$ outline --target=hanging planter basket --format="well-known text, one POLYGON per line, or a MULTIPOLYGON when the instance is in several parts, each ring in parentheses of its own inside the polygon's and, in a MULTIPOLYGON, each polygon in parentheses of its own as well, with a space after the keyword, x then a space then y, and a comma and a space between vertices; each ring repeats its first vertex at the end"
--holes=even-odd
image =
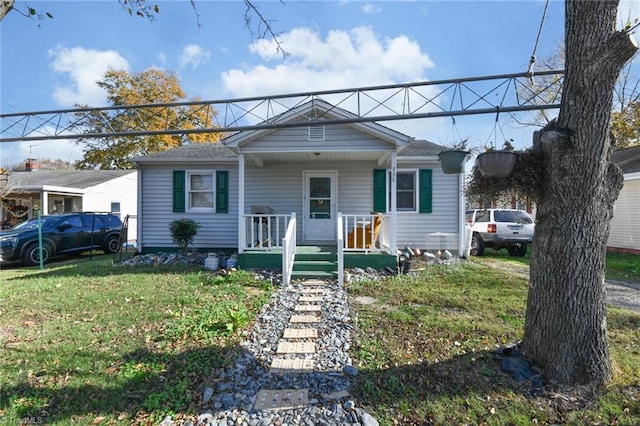
POLYGON ((446 174, 453 174, 462 173, 466 159, 471 152, 460 150, 441 151, 438 155, 441 165, 442 170, 446 174))
POLYGON ((514 151, 496 150, 480 153, 476 159, 476 166, 480 172, 484 177, 506 177, 510 175, 514 168, 517 159, 517 155, 514 151))

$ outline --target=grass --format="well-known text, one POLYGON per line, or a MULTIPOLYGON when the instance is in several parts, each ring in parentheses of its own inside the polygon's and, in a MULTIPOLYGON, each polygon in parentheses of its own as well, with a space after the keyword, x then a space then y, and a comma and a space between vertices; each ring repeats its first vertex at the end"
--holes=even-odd
POLYGON ((52 424, 156 424, 165 416, 187 411, 201 400, 200 393, 205 385, 210 385, 213 372, 235 359, 241 335, 273 290, 269 284, 258 282, 247 273, 239 271, 228 278, 214 277, 205 271, 180 268, 135 268, 113 267, 105 257, 100 259, 49 267, 43 271, 32 269, 3 270, 0 291, 1 314, 0 337, 2 345, 0 380, 0 419, 16 424, 21 420, 52 424))
MULTIPOLYGON (((241 270, 227 278, 211 275, 207 270, 176 268, 114 268, 108 259, 98 258, 48 267, 43 272, 35 268, 2 270, 0 289, 0 365, 0 423, 37 422, 57 425, 78 424, 156 425, 166 414, 178 421, 198 412, 202 387, 215 383, 216 372, 234 360, 242 338, 257 312, 273 291, 270 284, 257 281, 241 270)), ((350 296, 373 296, 379 301, 373 305, 352 304, 356 330, 350 353, 360 372, 351 391, 353 398, 384 425, 449 425, 610 424, 627 425, 640 424, 640 314, 610 307, 608 314, 608 333, 616 377, 602 392, 588 399, 567 394, 528 395, 528 387, 503 373, 491 350, 517 341, 523 334, 527 278, 473 261, 447 267, 415 265, 412 274, 349 285, 350 296)), ((513 264, 514 258, 488 256, 476 260, 513 264)))
MULTIPOLYGON (((627 254, 623 253, 607 253, 606 262, 607 265, 606 274, 607 279, 640 283, 640 255, 627 254)), ((500 261, 502 265, 512 265, 517 267, 530 265, 531 255, 531 247, 530 245, 527 254, 525 257, 513 257, 509 256, 506 250, 500 250, 486 249, 484 255, 479 257, 473 257, 474 261, 489 264, 496 261, 500 261)))
POLYGON ((350 285, 350 296, 374 296, 379 302, 370 306, 352 303, 358 329, 352 347, 352 356, 360 371, 353 394, 358 401, 384 425, 477 425, 528 425, 532 424, 627 425, 640 425, 640 314, 610 307, 608 318, 610 347, 616 375, 610 385, 597 395, 586 398, 574 395, 548 392, 538 396, 530 396, 528 383, 518 383, 500 369, 500 363, 492 352, 495 348, 517 342, 523 334, 527 289, 527 277, 511 274, 473 261, 451 266, 427 266, 413 272, 414 276, 402 276, 350 285))

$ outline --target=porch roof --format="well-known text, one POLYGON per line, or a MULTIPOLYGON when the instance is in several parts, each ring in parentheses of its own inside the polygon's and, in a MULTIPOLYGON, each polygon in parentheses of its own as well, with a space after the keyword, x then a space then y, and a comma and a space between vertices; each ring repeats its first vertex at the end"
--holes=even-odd
MULTIPOLYGON (((236 163, 239 155, 219 142, 189 144, 164 151, 136 158, 135 163, 170 163, 187 161, 193 163, 227 162, 236 163)), ((362 152, 349 151, 345 152, 323 152, 318 155, 308 152, 272 153, 260 153, 259 158, 263 161, 279 160, 294 161, 325 161, 348 160, 374 160, 380 158, 381 152, 362 152)), ((398 153, 398 160, 437 159, 437 154, 445 147, 426 140, 410 140, 398 153)))

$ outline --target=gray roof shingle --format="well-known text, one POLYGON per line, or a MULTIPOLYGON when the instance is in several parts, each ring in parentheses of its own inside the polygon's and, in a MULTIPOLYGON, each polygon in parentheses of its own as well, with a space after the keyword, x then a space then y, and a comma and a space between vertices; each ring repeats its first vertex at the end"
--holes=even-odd
POLYGON ((624 174, 640 172, 640 146, 632 147, 618 150, 613 152, 611 158, 612 162, 616 163, 622 170, 624 174))
POLYGON ((90 187, 136 172, 136 170, 39 170, 37 171, 12 171, 9 175, 9 185, 16 188, 36 187, 45 186, 55 186, 80 189, 84 189, 90 187))
POLYGON ((219 142, 213 142, 209 143, 195 143, 183 145, 178 147, 132 159, 133 161, 140 162, 164 160, 177 160, 212 159, 219 159, 238 158, 237 154, 219 142))

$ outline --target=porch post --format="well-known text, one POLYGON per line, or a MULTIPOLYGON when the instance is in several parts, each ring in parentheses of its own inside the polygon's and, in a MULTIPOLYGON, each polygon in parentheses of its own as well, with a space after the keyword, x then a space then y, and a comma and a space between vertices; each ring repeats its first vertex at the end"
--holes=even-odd
POLYGON ((396 152, 393 152, 391 158, 391 218, 390 249, 392 255, 396 255, 397 251, 397 181, 397 156, 396 152))
POLYGON ((458 219, 459 223, 458 227, 459 241, 458 253, 459 257, 465 256, 466 254, 467 241, 466 228, 465 200, 464 188, 465 178, 465 174, 463 169, 462 173, 459 173, 458 189, 459 193, 459 217, 458 219))
POLYGON ((243 253, 246 246, 246 237, 244 215, 244 191, 245 183, 244 179, 245 171, 245 163, 244 154, 239 154, 238 163, 238 253, 243 253))
POLYGON ((48 211, 48 191, 44 190, 42 190, 40 194, 40 210, 42 215, 47 215, 53 213, 48 211))

